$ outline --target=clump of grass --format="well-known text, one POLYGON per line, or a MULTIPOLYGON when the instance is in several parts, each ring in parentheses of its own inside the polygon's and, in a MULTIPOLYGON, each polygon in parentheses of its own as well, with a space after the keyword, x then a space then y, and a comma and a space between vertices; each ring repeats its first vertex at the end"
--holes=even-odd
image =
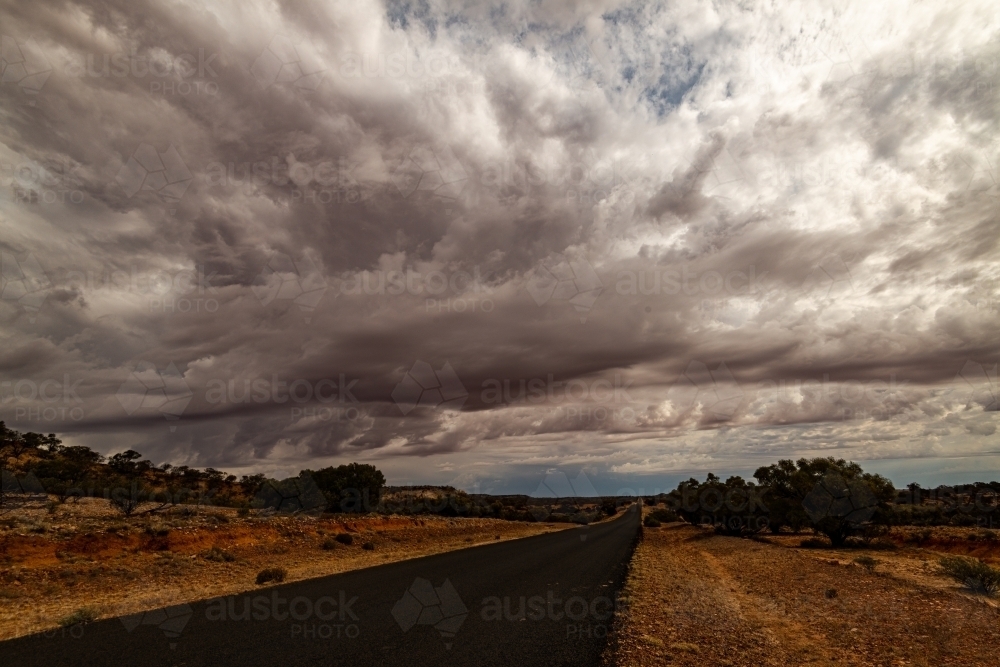
POLYGON ((144 531, 147 535, 155 537, 166 537, 171 533, 170 528, 161 524, 153 523, 145 526, 144 531))
POLYGON ((279 567, 274 567, 272 568, 267 568, 259 572, 256 578, 256 584, 261 585, 271 582, 279 583, 284 581, 287 576, 287 570, 279 567))
POLYGON ((347 545, 352 545, 354 540, 352 535, 348 533, 341 533, 336 536, 336 541, 342 544, 347 545))
POLYGON ((250 508, 246 507, 242 507, 237 510, 237 516, 241 518, 249 517, 250 513, 250 508))
POLYGON ((853 562, 864 569, 869 573, 874 573, 876 568, 880 563, 880 561, 869 556, 864 555, 853 559, 853 562))
POLYGON ((328 538, 323 541, 322 546, 323 551, 324 550, 330 551, 336 549, 338 541, 332 538, 328 538))
POLYGON ((956 556, 947 556, 940 559, 939 563, 944 574, 963 584, 972 590, 990 596, 994 595, 1000 587, 1000 569, 994 568, 979 559, 956 556))
POLYGON ((671 644, 670 648, 676 651, 684 653, 699 653, 699 647, 695 644, 687 642, 677 642, 671 644))
POLYGON ((97 618, 95 613, 91 608, 84 607, 58 620, 60 627, 69 627, 93 622, 97 618))
POLYGON ((370 551, 372 551, 375 549, 375 545, 371 542, 366 542, 362 545, 362 549, 370 551))
POLYGON ((837 597, 838 593, 836 589, 832 588, 825 590, 825 597, 828 599, 832 599, 837 597))
POLYGON ((202 556, 207 560, 217 562, 231 562, 235 561, 235 556, 217 547, 213 547, 202 556))

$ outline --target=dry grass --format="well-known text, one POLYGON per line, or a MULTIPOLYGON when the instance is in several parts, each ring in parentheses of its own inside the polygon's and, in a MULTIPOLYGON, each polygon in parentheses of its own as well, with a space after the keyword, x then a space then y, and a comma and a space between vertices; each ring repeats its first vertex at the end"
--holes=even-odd
POLYGON ((104 618, 255 589, 258 572, 276 566, 287 570, 286 581, 295 581, 472 546, 569 528, 573 525, 508 522, 494 519, 453 519, 340 515, 328 518, 240 516, 236 510, 213 508, 122 520, 101 498, 60 505, 53 514, 46 509, 47 501, 39 499, 0 517, 0 640, 55 628, 84 608, 92 618, 104 618))

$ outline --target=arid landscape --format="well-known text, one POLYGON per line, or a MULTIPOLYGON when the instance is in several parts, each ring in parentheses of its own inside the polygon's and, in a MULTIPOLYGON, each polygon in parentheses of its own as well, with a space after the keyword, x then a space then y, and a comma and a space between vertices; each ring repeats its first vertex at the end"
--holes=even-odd
POLYGON ((0 640, 84 622, 256 589, 256 575, 266 568, 286 569, 284 581, 301 580, 478 545, 564 529, 572 524, 525 523, 494 519, 352 515, 335 517, 244 515, 232 509, 182 507, 178 511, 124 519, 102 499, 87 498, 61 505, 37 497, 0 516, 0 640))
POLYGON ((674 523, 646 529, 633 557, 625 592, 628 611, 619 620, 614 652, 607 654, 607 664, 628 667, 660 665, 860 665, 868 666, 995 665, 1000 631, 1000 613, 996 600, 972 592, 940 573, 939 558, 946 554, 974 555, 994 564, 1000 559, 1000 536, 990 530, 946 528, 925 529, 895 528, 888 535, 894 548, 866 549, 801 548, 808 535, 747 538, 719 536, 710 528, 674 523))

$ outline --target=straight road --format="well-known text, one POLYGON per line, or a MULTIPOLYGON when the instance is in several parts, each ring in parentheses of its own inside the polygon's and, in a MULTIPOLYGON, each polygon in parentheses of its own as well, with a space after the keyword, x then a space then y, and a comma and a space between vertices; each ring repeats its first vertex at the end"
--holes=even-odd
POLYGON ((610 522, 384 565, 121 618, 40 634, 0 643, 0 665, 144 667, 207 667, 369 665, 456 667, 463 666, 597 665, 612 626, 614 606, 639 529, 639 511, 635 505, 610 522))

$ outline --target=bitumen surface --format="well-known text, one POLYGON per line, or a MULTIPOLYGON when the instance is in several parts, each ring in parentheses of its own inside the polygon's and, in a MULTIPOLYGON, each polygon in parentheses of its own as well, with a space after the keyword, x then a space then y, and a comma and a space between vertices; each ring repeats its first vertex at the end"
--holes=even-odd
POLYGON ((272 587, 262 587, 240 594, 57 630, 0 643, 0 666, 53 665, 225 667, 321 665, 482 666, 597 665, 611 634, 617 600, 640 527, 639 509, 634 505, 611 521, 537 536, 476 547, 272 587))

